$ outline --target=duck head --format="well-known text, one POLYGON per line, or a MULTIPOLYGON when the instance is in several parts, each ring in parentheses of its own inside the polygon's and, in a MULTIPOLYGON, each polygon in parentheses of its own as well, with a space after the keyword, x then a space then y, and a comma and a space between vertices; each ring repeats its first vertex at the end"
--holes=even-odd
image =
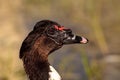
POLYGON ((41 47, 50 46, 48 47, 52 48, 50 52, 49 50, 50 53, 60 48, 64 45, 69 44, 86 44, 88 41, 88 39, 84 37, 73 34, 71 29, 68 29, 63 26, 62 26, 56 22, 48 20, 44 20, 37 22, 32 31, 31 31, 23 42, 20 50, 20 57, 21 59, 24 54, 22 53, 29 52, 35 43, 38 42, 36 43, 42 42, 42 45, 40 44, 41 47), (39 42, 38 40, 39 38, 39 42))
POLYGON ((46 32, 47 36, 52 39, 57 43, 60 44, 64 44, 62 45, 67 44, 76 44, 74 43, 84 44, 88 43, 88 39, 84 37, 75 35, 76 34, 73 34, 71 29, 68 29, 63 26, 54 25, 50 27, 46 30, 46 32))

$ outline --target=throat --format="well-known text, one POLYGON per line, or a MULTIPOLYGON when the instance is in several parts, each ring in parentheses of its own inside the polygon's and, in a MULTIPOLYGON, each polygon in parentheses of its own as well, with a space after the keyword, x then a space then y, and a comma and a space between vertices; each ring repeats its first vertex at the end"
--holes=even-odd
POLYGON ((26 54, 26 56, 24 56, 23 60, 25 71, 28 76, 30 80, 49 80, 49 70, 50 72, 49 63, 46 55, 41 54, 40 56, 39 53, 35 52, 36 53, 31 54, 33 53, 29 54, 26 54))
POLYGON ((31 46, 31 50, 25 53, 24 52, 24 57, 22 58, 26 74, 27 74, 30 80, 49 80, 50 76, 49 74, 50 70, 48 59, 48 56, 51 51, 55 49, 54 48, 58 45, 54 44, 54 42, 43 36, 39 38, 38 38, 34 44, 35 45, 31 46))

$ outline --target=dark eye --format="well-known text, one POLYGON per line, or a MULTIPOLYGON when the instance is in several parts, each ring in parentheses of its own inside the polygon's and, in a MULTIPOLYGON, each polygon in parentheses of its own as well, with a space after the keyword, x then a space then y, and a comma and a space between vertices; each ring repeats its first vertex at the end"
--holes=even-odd
POLYGON ((55 35, 56 31, 54 28, 49 28, 51 29, 48 29, 47 33, 50 35, 55 35))

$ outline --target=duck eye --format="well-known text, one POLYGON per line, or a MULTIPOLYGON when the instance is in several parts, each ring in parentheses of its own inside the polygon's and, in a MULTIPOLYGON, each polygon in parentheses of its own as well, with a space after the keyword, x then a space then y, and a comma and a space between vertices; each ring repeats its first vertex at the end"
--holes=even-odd
POLYGON ((53 27, 52 27, 47 30, 47 34, 49 37, 56 38, 58 34, 58 31, 53 27))
POLYGON ((54 35, 56 31, 54 28, 51 28, 47 30, 47 33, 50 35, 54 35))

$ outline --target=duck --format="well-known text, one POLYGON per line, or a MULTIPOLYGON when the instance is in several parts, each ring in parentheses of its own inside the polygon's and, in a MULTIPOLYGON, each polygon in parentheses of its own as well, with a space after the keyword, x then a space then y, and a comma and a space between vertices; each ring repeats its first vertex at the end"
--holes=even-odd
POLYGON ((59 74, 50 64, 48 60, 48 56, 55 51, 59 49, 64 45, 71 44, 86 44, 88 41, 88 39, 84 37, 75 35, 73 34, 71 29, 66 28, 63 26, 54 21, 48 20, 41 20, 36 23, 33 29, 27 36, 22 43, 21 46, 19 54, 19 58, 22 60, 24 68, 25 71, 29 80, 62 80, 61 76, 59 74))

